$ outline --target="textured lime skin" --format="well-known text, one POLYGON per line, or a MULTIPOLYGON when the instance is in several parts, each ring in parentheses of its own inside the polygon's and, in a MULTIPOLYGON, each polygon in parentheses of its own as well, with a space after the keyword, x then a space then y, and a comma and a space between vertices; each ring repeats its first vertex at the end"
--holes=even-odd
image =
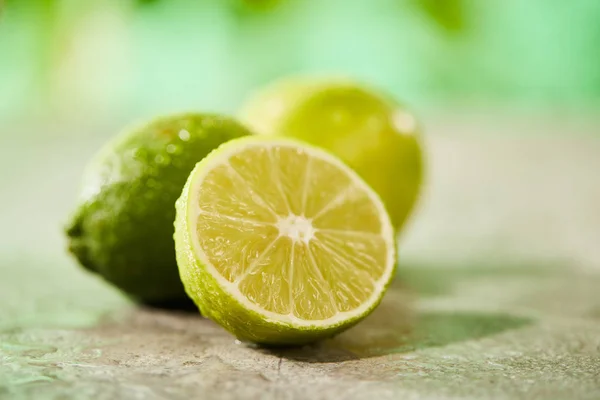
POLYGON ((196 166, 190 175, 176 204, 175 235, 174 234, 177 261, 182 282, 188 295, 196 304, 202 314, 216 322, 241 340, 271 346, 302 345, 331 337, 355 325, 371 313, 380 303, 395 273, 395 266, 377 301, 361 314, 336 324, 325 327, 311 326, 298 327, 291 324, 268 319, 243 305, 222 287, 217 278, 210 273, 205 265, 196 257, 192 248, 192 238, 196 233, 193 225, 189 223, 190 212, 197 206, 189 201, 191 190, 195 177, 202 172, 213 159, 230 148, 243 145, 246 141, 268 141, 269 137, 260 137, 254 136, 230 141, 215 149, 196 166))
POLYGON ((82 199, 66 229, 70 250, 85 268, 96 273, 136 300, 148 303, 176 303, 187 298, 178 274, 173 239, 175 212, 174 205, 190 172, 198 162, 212 150, 225 141, 250 134, 246 129, 234 121, 220 116, 188 113, 159 118, 134 129, 125 131, 104 147, 92 161, 84 173, 82 199))
POLYGON ((346 79, 293 78, 277 82, 259 92, 246 103, 240 114, 241 120, 256 133, 296 138, 326 149, 339 157, 359 174, 381 197, 390 215, 394 227, 398 233, 410 215, 419 196, 423 175, 423 156, 421 140, 415 118, 393 99, 375 90, 346 79), (398 115, 404 118, 404 126, 397 120, 398 115))

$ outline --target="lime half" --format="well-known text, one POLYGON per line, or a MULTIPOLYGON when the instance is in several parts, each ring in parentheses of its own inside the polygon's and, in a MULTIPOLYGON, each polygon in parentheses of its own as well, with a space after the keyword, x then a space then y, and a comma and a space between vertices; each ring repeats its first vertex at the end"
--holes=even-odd
POLYGON ((369 314, 379 303, 393 275, 395 260, 393 228, 380 198, 357 174, 335 157, 320 149, 286 139, 250 137, 230 141, 214 151, 197 165, 189 178, 177 205, 175 243, 180 274, 188 295, 196 302, 202 313, 217 322, 241 339, 267 344, 301 344, 329 336, 349 327, 369 314))

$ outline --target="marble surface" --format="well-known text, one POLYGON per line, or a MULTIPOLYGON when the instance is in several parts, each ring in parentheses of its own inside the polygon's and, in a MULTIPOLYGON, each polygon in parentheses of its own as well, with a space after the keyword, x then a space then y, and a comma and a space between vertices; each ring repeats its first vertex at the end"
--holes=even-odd
POLYGON ((23 124, 0 136, 0 239, 0 399, 330 399, 482 399, 600 399, 600 135, 600 120, 472 116, 461 118, 446 117, 430 118, 427 140, 429 168, 427 185, 421 206, 401 240, 399 270, 396 281, 375 313, 356 327, 331 340, 303 348, 267 349, 240 343, 209 320, 202 319, 196 312, 152 309, 133 305, 106 284, 78 268, 65 253, 61 225, 73 204, 81 168, 109 131, 53 127, 44 135, 31 135, 32 128, 23 124))

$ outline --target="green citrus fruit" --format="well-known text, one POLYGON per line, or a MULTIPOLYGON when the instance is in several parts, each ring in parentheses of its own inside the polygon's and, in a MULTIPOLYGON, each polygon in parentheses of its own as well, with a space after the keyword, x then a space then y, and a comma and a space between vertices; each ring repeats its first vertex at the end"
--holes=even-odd
POLYGON ((165 303, 187 298, 178 274, 173 241, 175 210, 174 205, 190 172, 198 161, 219 145, 228 140, 250 134, 247 130, 230 119, 213 115, 193 114, 189 113, 159 118, 134 129, 125 131, 104 147, 92 161, 84 173, 81 203, 77 208, 67 228, 70 250, 85 268, 96 273, 135 299, 150 303, 165 303))
POLYGON ((241 339, 272 345, 302 344, 331 336, 355 324, 371 312, 379 303, 393 275, 395 262, 394 235, 389 217, 379 197, 359 176, 336 157, 319 148, 288 139, 248 137, 230 141, 208 155, 193 170, 176 205, 175 239, 177 259, 182 280, 187 292, 199 307, 203 315, 208 316, 241 339))
POLYGON ((415 117, 390 97, 375 90, 346 79, 296 79, 278 81, 257 94, 246 103, 241 112, 241 120, 257 133, 290 137, 299 139, 326 149, 338 156, 358 173, 380 196, 388 211, 395 229, 399 231, 410 214, 419 195, 423 172, 422 147, 415 117))

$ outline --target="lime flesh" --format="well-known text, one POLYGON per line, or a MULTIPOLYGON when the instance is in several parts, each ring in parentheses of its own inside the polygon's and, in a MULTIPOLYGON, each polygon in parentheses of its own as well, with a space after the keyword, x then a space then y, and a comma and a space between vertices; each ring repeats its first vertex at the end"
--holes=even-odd
POLYGON ((395 257, 392 225, 384 207, 376 193, 353 171, 335 157, 320 149, 288 140, 253 137, 233 140, 218 148, 198 164, 190 176, 177 205, 175 242, 181 278, 188 293, 203 313, 242 339, 267 344, 300 344, 330 336, 353 325, 371 312, 379 302, 393 274, 395 257))

